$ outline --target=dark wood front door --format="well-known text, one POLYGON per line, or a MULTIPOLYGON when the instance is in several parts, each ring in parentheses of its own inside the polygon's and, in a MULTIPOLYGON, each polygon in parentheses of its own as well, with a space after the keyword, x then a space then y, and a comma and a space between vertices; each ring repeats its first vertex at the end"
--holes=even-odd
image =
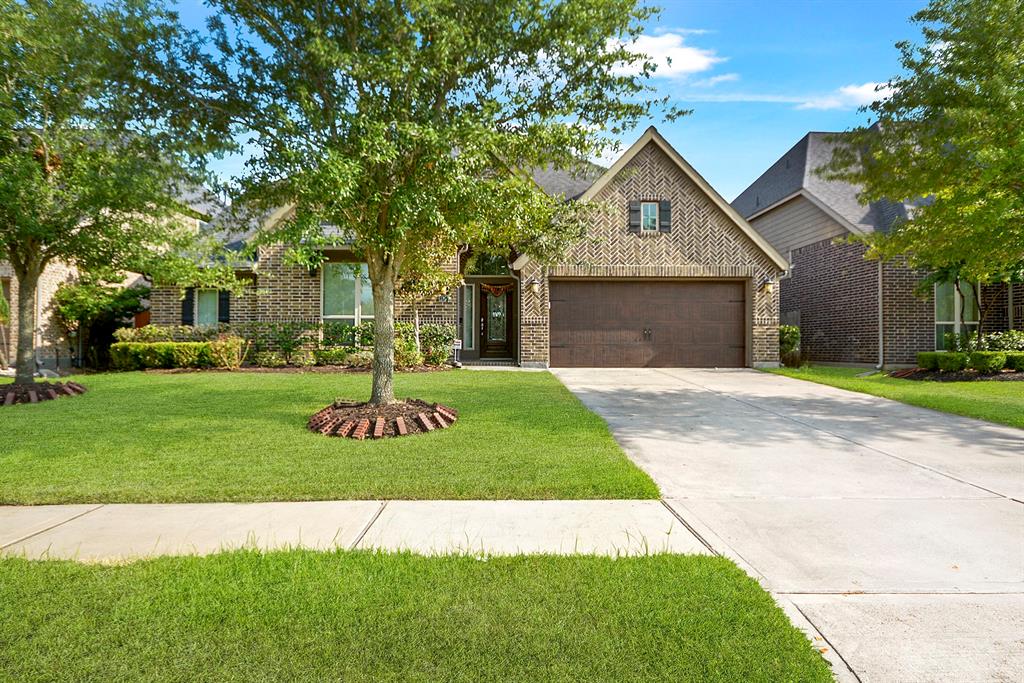
POLYGON ((550 362, 553 367, 743 367, 746 361, 745 336, 745 283, 737 281, 551 281, 550 362))
POLYGON ((514 283, 506 282, 485 282, 480 284, 480 303, 479 307, 480 319, 480 358, 512 358, 514 353, 514 301, 514 283))

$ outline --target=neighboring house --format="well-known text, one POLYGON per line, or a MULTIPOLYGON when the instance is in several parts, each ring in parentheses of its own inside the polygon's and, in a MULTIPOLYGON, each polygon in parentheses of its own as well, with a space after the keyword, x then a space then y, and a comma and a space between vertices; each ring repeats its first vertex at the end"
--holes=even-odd
MULTIPOLYGON (((462 287, 418 306, 420 322, 455 324, 463 344, 463 360, 541 366, 652 366, 737 367, 778 364, 778 290, 773 285, 786 266, 784 259, 651 127, 609 170, 597 169, 583 177, 550 169, 534 173, 534 180, 547 192, 570 200, 607 202, 614 210, 595 219, 594 226, 563 263, 545 269, 523 256, 508 264, 462 251, 453 255, 449 268, 464 275, 462 287)), ((314 270, 284 264, 285 246, 261 248, 255 261, 243 269, 253 282, 243 295, 212 291, 158 289, 152 294, 151 319, 154 324, 206 325, 258 321, 340 321, 355 324, 373 317, 373 303, 365 268, 352 251, 344 246, 326 250, 326 262, 314 270)), ((399 297, 395 313, 401 321, 412 319, 412 303, 399 297)), ((268 220, 287 216, 282 210, 268 220)))
MULTIPOLYGON (((964 284, 966 303, 962 305, 952 284, 940 284, 924 297, 915 291, 926 274, 898 262, 883 263, 864 259, 865 247, 844 238, 891 230, 896 218, 906 218, 911 205, 882 201, 867 206, 857 201, 858 188, 848 183, 823 179, 815 171, 831 159, 836 133, 809 132, 731 203, 789 262, 789 272, 781 280, 780 314, 782 323, 801 327, 803 359, 820 362, 870 364, 879 366, 913 364, 919 351, 943 349, 946 332, 976 331, 981 316, 970 292, 970 285, 964 284)), ((1010 329, 1024 329, 1024 284, 983 286, 983 329, 987 332, 1010 329)))
MULTIPOLYGON (((63 262, 50 262, 40 277, 36 294, 35 309, 36 328, 33 343, 37 367, 53 370, 66 370, 79 361, 83 352, 75 339, 69 339, 56 316, 53 306, 53 298, 59 286, 77 280, 79 274, 77 268, 63 262)), ((11 321, 0 337, 0 345, 6 340, 7 349, 0 348, 0 352, 10 367, 14 365, 17 345, 18 325, 18 281, 9 262, 0 259, 0 294, 7 299, 11 310, 11 321)), ((222 208, 217 199, 204 190, 195 190, 180 199, 189 212, 180 219, 194 223, 197 229, 205 223, 222 208)), ((121 284, 126 287, 149 282, 139 274, 129 273, 121 284)))

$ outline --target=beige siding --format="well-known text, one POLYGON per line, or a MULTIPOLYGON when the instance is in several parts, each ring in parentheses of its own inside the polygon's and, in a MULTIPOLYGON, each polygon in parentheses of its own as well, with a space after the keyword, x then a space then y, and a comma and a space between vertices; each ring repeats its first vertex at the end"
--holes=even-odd
POLYGON ((792 250, 844 235, 848 232, 845 228, 806 198, 799 196, 749 221, 765 239, 788 260, 792 250))

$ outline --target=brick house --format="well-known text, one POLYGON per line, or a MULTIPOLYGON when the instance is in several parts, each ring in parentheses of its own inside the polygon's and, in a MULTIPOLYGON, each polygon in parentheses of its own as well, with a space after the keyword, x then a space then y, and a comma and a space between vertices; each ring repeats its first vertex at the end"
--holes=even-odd
MULTIPOLYGON (((575 175, 548 169, 534 173, 534 179, 543 190, 569 200, 606 202, 612 212, 597 217, 588 235, 576 245, 563 263, 545 268, 523 256, 508 264, 477 256, 465 250, 453 255, 449 267, 464 277, 458 289, 417 306, 421 322, 456 325, 464 360, 537 366, 705 366, 738 367, 778 364, 778 291, 774 284, 786 265, 784 260, 651 126, 610 169, 575 175)), ((241 296, 225 292, 158 289, 152 294, 151 319, 154 324, 200 324, 283 320, 359 322, 373 317, 372 300, 364 266, 348 247, 325 250, 325 262, 316 270, 284 264, 284 246, 261 248, 254 262, 243 270, 252 283, 241 296)), ((396 318, 409 321, 413 315, 412 302, 398 298, 396 318)), ((286 215, 283 209, 267 220, 274 221, 286 215)))
POLYGON ((983 286, 981 292, 982 310, 969 301, 962 305, 952 284, 941 284, 922 297, 915 290, 927 274, 897 262, 882 263, 864 259, 865 246, 843 240, 850 236, 890 231, 896 218, 906 218, 909 205, 884 201, 865 206, 857 200, 857 187, 845 182, 824 180, 814 172, 831 159, 835 133, 811 132, 799 141, 731 203, 788 262, 790 271, 780 280, 780 322, 801 327, 803 357, 809 361, 897 366, 916 363, 916 352, 943 348, 946 332, 976 331, 980 321, 985 332, 1024 328, 1024 284, 983 286))

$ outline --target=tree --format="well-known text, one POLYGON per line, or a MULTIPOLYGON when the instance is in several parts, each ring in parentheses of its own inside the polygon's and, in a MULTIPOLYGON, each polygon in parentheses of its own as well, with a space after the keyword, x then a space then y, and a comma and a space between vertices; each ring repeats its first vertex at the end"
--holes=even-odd
MULTIPOLYGON (((242 194, 266 210, 289 205, 295 210, 260 239, 290 244, 293 260, 315 264, 324 245, 349 243, 367 263, 375 310, 372 404, 393 403, 395 290, 410 266, 419 281, 442 267, 435 254, 449 261, 460 245, 469 244, 494 251, 529 253, 539 259, 550 258, 576 236, 565 229, 574 222, 558 219, 569 204, 544 195, 521 170, 549 163, 565 168, 607 150, 616 134, 635 125, 666 101, 651 99, 644 81, 656 65, 628 48, 653 10, 637 6, 637 0, 354 0, 342 4, 329 0, 210 0, 219 11, 211 24, 221 61, 203 85, 217 92, 257 152, 241 184, 242 194)), ((683 113, 666 109, 669 117, 683 113)))
POLYGON ((169 108, 176 80, 196 48, 179 28, 175 15, 145 0, 126 0, 97 6, 78 0, 0 0, 0 247, 19 281, 16 383, 33 382, 33 332, 36 326, 34 301, 40 276, 50 262, 61 261, 83 269, 134 270, 221 283, 230 275, 224 267, 199 268, 197 256, 205 251, 195 230, 176 218, 184 211, 177 197, 201 178, 201 161, 218 137, 202 120, 203 108, 169 108))
POLYGON ((109 346, 113 341, 114 330, 124 326, 125 319, 144 310, 142 300, 150 294, 150 288, 139 285, 127 286, 109 284, 95 274, 87 274, 74 283, 62 283, 53 297, 53 305, 57 317, 66 331, 79 339, 89 358, 92 367, 106 367, 109 360, 109 346))
MULTIPOLYGON (((988 283, 1024 279, 1024 30, 1024 3, 1020 0, 935 0, 911 19, 922 27, 923 44, 897 43, 905 73, 891 79, 885 87, 893 93, 866 107, 878 124, 859 128, 844 136, 825 174, 860 184, 864 203, 887 200, 913 202, 908 219, 897 222, 889 233, 875 233, 865 237, 871 257, 886 259, 905 257, 910 265, 928 270, 932 275, 924 282, 951 281, 960 289, 961 281, 988 283)), ((974 288, 980 310, 984 310, 978 288, 974 288)))

